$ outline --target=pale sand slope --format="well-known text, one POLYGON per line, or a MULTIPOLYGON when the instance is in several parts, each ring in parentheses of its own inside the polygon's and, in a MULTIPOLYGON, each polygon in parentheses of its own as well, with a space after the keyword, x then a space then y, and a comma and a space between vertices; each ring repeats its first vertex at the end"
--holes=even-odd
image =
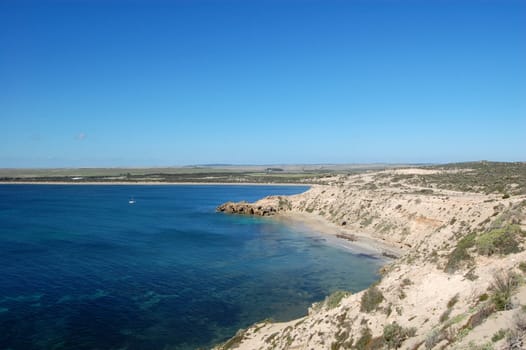
MULTIPOLYGON (((505 348, 506 338, 492 343, 491 338, 500 329, 514 332, 516 314, 523 316, 520 305, 526 305, 526 286, 519 286, 515 291, 513 309, 506 311, 489 311, 489 317, 478 317, 486 310, 493 309, 491 286, 496 276, 512 270, 524 275, 518 268, 520 262, 526 262, 526 252, 506 255, 493 254, 489 257, 479 255, 470 248, 471 264, 462 265, 456 272, 448 273, 443 270, 456 243, 469 232, 487 232, 496 221, 519 222, 526 231, 526 196, 514 196, 504 200, 502 196, 429 189, 413 186, 398 180, 394 185, 390 185, 389 177, 399 174, 401 170, 391 170, 385 172, 327 178, 327 184, 314 186, 307 192, 295 196, 266 198, 254 204, 258 206, 274 206, 285 220, 295 217, 329 234, 353 234, 358 241, 347 243, 380 254, 387 251, 391 254, 402 254, 401 258, 384 267, 383 277, 377 286, 384 298, 372 311, 361 311, 362 297, 365 291, 343 298, 337 306, 320 304, 312 306, 307 317, 284 323, 260 323, 240 332, 232 339, 216 349, 238 348, 243 349, 343 349, 347 348, 378 349, 397 346, 403 349, 477 349, 476 345, 490 343, 493 349, 505 348), (405 328, 414 327, 413 331, 395 338, 384 335, 384 327, 395 322, 405 328), (378 173, 385 180, 383 185, 378 185, 378 173), (362 336, 370 331, 372 340, 362 336)), ((403 174, 411 174, 412 169, 403 169, 403 174)))

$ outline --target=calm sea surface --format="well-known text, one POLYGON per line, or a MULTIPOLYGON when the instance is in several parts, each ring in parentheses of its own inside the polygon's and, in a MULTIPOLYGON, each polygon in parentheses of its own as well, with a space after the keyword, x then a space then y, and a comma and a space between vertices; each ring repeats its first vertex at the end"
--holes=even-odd
POLYGON ((358 290, 365 288, 375 280, 380 261, 361 255, 354 255, 325 241, 321 234, 300 226, 289 226, 271 219, 234 216, 214 212, 215 207, 225 201, 254 200, 273 194, 292 194, 306 191, 306 187, 260 186, 227 186, 11 185, 0 185, 0 349, 191 349, 208 346, 232 336, 238 329, 263 319, 287 320, 305 315, 309 305, 337 289, 358 290), (132 206, 127 202, 131 196, 137 201, 132 206))

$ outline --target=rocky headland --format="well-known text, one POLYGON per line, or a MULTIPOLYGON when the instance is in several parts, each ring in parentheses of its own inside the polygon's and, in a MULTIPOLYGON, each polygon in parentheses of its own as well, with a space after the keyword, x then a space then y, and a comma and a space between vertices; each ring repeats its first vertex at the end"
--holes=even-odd
POLYGON ((241 331, 216 349, 515 349, 523 349, 526 333, 526 287, 524 281, 526 270, 526 163, 483 163, 427 168, 409 168, 327 177, 304 193, 292 196, 272 196, 253 203, 226 203, 216 209, 224 213, 284 217, 298 217, 327 223, 327 231, 353 244, 377 247, 379 254, 397 258, 382 268, 382 278, 373 286, 356 294, 340 291, 313 305, 304 318, 282 323, 264 321, 241 331))

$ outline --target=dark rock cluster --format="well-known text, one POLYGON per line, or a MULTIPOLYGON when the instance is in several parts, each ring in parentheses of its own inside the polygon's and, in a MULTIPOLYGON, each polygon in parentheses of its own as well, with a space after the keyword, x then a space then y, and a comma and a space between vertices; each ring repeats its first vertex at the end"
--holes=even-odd
POLYGON ((271 216, 277 214, 278 211, 277 208, 271 205, 266 205, 254 204, 246 202, 236 202, 238 203, 231 202, 227 202, 217 207, 215 211, 222 212, 232 214, 253 215, 260 216, 271 216))

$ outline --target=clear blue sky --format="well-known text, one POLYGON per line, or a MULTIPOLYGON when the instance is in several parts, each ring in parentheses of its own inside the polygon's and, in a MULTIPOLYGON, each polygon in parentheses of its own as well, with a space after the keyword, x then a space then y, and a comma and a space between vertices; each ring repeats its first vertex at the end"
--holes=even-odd
POLYGON ((303 0, 130 1, 74 0, 50 1, 0 0, 0 167, 157 166, 214 163, 257 164, 387 162, 446 162, 472 160, 526 161, 526 1, 357 1, 303 0))

